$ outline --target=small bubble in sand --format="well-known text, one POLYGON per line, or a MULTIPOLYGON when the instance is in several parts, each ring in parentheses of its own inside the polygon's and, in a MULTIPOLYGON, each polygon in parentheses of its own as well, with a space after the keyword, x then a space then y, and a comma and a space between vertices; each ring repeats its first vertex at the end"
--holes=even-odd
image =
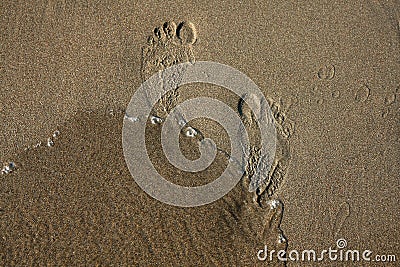
POLYGON ((131 122, 135 122, 139 121, 139 118, 137 117, 133 117, 126 114, 124 115, 124 119, 131 121, 131 122))
POLYGON ((60 131, 58 130, 56 130, 54 131, 52 136, 55 138, 56 138, 60 135, 60 131))
POLYGON ((271 209, 273 209, 277 208, 280 203, 279 200, 271 200, 269 201, 268 202, 269 206, 270 204, 271 209))
POLYGON ((193 128, 189 126, 190 127, 188 127, 184 130, 184 134, 188 137, 195 137, 197 135, 197 131, 193 128))
POLYGON ((47 141, 47 146, 49 147, 53 147, 54 145, 54 141, 50 138, 48 138, 47 141))
POLYGON ((8 174, 12 172, 16 169, 16 164, 14 162, 10 162, 2 168, 1 173, 4 174, 8 174))
POLYGON ((280 243, 285 243, 286 242, 286 238, 281 234, 279 234, 278 241, 280 243))
POLYGON ((152 124, 161 124, 163 121, 163 119, 159 117, 155 116, 151 116, 150 120, 152 124))

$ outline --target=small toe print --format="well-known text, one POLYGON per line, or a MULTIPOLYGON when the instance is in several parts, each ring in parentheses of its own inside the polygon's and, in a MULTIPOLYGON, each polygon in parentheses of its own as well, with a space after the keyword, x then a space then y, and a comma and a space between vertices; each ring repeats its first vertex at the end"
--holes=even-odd
POLYGON ((396 98, 396 95, 395 94, 391 94, 393 95, 386 96, 384 100, 384 104, 387 106, 391 105, 395 102, 396 98))
POLYGON ((172 21, 166 21, 157 27, 153 28, 151 35, 148 38, 146 44, 142 49, 142 63, 141 72, 143 81, 147 80, 152 74, 176 64, 188 62, 195 63, 195 58, 192 45, 197 37, 197 33, 193 24, 188 22, 181 22, 179 28, 176 23, 172 21))
POLYGON ((240 99, 239 103, 238 108, 239 113, 243 118, 246 124, 250 125, 254 124, 256 119, 261 120, 261 114, 262 112, 261 107, 262 109, 261 102, 262 100, 257 95, 253 94, 246 94, 240 99), (255 115, 252 114, 254 113, 255 115))
POLYGON ((179 24, 177 28, 177 35, 180 40, 181 40, 182 44, 193 44, 196 42, 197 36, 197 32, 193 23, 189 22, 183 22, 179 24))
POLYGON ((165 34, 163 30, 162 31, 161 27, 158 27, 154 29, 154 34, 158 40, 160 40, 164 39, 165 34))
POLYGON ((366 102, 370 96, 371 92, 370 88, 366 85, 362 85, 356 90, 354 98, 355 100, 355 102, 360 103, 366 102))
POLYGON ((163 26, 163 29, 165 34, 168 39, 174 38, 176 34, 177 25, 173 22, 165 22, 163 26))
POLYGON ((153 46, 156 42, 155 38, 153 37, 155 36, 149 36, 147 40, 147 44, 150 46, 153 46))

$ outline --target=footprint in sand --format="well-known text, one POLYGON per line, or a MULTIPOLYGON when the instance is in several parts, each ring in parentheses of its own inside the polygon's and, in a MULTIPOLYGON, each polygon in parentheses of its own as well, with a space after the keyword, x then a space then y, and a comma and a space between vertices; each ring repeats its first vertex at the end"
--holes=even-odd
MULTIPOLYGON (((290 152, 289 139, 294 133, 294 122, 288 118, 281 105, 269 99, 269 104, 276 123, 277 135, 277 148, 274 162, 271 169, 266 163, 266 159, 267 155, 261 155, 261 149, 256 146, 251 146, 246 169, 245 179, 249 180, 252 188, 256 187, 258 196, 266 197, 272 197, 285 177, 290 158, 290 152)), ((253 102, 258 100, 253 96, 244 96, 239 105, 239 112, 247 128, 250 136, 256 131, 251 127, 256 125, 255 116, 249 108, 244 101, 248 101, 253 102)))
MULTIPOLYGON (((280 227, 280 221, 282 220, 283 204, 278 200, 274 199, 274 195, 279 188, 287 174, 288 167, 290 159, 290 150, 289 139, 294 133, 295 125, 293 121, 288 118, 281 105, 271 99, 267 99, 276 123, 277 135, 277 147, 274 162, 270 168, 266 162, 268 155, 261 155, 261 149, 256 145, 250 145, 250 150, 244 176, 242 179, 242 190, 245 191, 245 200, 241 207, 243 218, 253 217, 253 220, 248 219, 247 230, 254 233, 269 246, 285 250, 287 247, 287 241, 280 227), (255 192, 251 193, 249 192, 251 188, 256 188, 255 192), (273 238, 278 236, 278 240, 273 238), (261 225, 264 221, 264 227, 261 225)), ((256 117, 265 115, 262 110, 258 109, 252 111, 246 103, 256 103, 256 106, 261 106, 260 100, 255 95, 245 95, 239 102, 238 110, 250 137, 258 134, 256 117)))
MULTIPOLYGON (((223 216, 226 224, 221 224, 218 229, 229 229, 235 233, 236 238, 245 240, 255 248, 267 245, 270 249, 281 250, 287 250, 287 241, 280 227, 283 213, 283 202, 272 198, 281 184, 286 174, 290 158, 289 145, 289 138, 294 132, 294 122, 287 117, 281 105, 268 99, 276 123, 278 135, 278 150, 272 167, 266 166, 265 155, 260 154, 261 150, 255 145, 250 147, 250 153, 245 174, 242 178, 242 182, 236 186, 232 193, 224 197, 224 201, 228 206, 222 209, 221 214, 228 214, 223 216), (256 192, 249 192, 249 187, 252 182, 256 192)), ((141 73, 144 81, 156 73, 176 64, 195 61, 193 50, 197 37, 195 26, 189 22, 183 22, 177 25, 173 22, 165 22, 162 26, 155 28, 153 34, 148 38, 148 42, 142 51, 142 68, 141 73)), ((255 139, 259 138, 258 123, 255 118, 261 116, 265 116, 260 100, 254 96, 245 96, 239 101, 238 111, 248 131, 249 136, 255 139), (245 101, 249 101, 261 108, 251 111, 245 101)), ((177 105, 179 96, 178 88, 163 95, 158 103, 153 108, 152 120, 157 124, 161 124, 173 108, 177 105)), ((202 134, 200 130, 187 131, 186 137, 198 137, 202 140, 202 134)), ((255 258, 257 250, 244 252, 249 257, 255 258)), ((229 153, 218 148, 220 153, 229 158, 229 153)), ((215 237, 209 236, 207 243, 215 237)), ((201 235, 208 236, 204 231, 201 235)), ((161 79, 163 83, 169 82, 161 79)), ((233 248, 238 244, 232 244, 233 248)))
MULTIPOLYGON (((154 29, 152 35, 148 37, 147 44, 142 50, 142 61, 141 74, 143 82, 156 73, 174 65, 187 62, 193 63, 195 59, 193 50, 193 46, 197 39, 197 32, 195 26, 190 22, 182 22, 177 25, 174 21, 169 21, 154 29)), ((172 90, 162 96, 158 104, 154 109, 154 115, 161 118, 165 118, 176 105, 179 94, 178 88, 177 90, 172 90)), ((166 81, 162 80, 162 82, 172 82, 170 81, 166 81)), ((177 78, 179 80, 179 74, 177 78)))
POLYGON ((332 80, 335 76, 335 66, 331 64, 323 66, 318 70, 318 71, 317 75, 320 80, 332 80))
POLYGON ((345 224, 346 220, 347 220, 351 213, 351 209, 350 204, 346 201, 341 204, 333 222, 332 234, 334 239, 336 240, 339 236, 338 236, 342 229, 345 224))
POLYGON ((355 92, 354 95, 354 99, 356 103, 362 103, 366 102, 369 98, 371 94, 371 91, 368 85, 364 84, 360 86, 359 86, 355 92))
POLYGON ((176 64, 187 62, 194 62, 193 44, 196 42, 197 34, 195 27, 192 22, 182 22, 177 26, 175 22, 169 21, 171 22, 166 22, 161 26, 155 28, 152 35, 148 37, 147 45, 142 50, 142 65, 141 72, 143 80, 147 80, 149 78, 155 73, 176 64))
POLYGON ((381 115, 384 118, 388 117, 388 115, 395 116, 399 114, 400 108, 398 99, 400 98, 400 85, 398 85, 396 89, 385 96, 383 101, 384 107, 382 112, 381 115))

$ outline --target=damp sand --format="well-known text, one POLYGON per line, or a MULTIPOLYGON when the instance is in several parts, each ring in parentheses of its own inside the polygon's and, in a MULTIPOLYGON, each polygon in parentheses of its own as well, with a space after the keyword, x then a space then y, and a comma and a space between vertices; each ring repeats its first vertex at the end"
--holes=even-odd
MULTIPOLYGON (((356 4, 321 3, 303 4, 282 3, 192 4, 185 2, 173 4, 93 4, 39 3, 32 5, 2 3, 1 91, 1 160, 3 164, 0 179, 0 265, 83 265, 250 266, 268 264, 257 259, 257 252, 266 245, 272 250, 313 249, 319 251, 335 246, 339 238, 346 239, 350 249, 368 249, 381 254, 394 254, 399 252, 398 172, 399 144, 399 10, 394 1, 356 4), (245 177, 228 195, 211 204, 195 208, 178 208, 161 203, 144 193, 134 181, 125 164, 121 139, 125 108, 137 87, 154 72, 176 63, 210 60, 230 65, 248 75, 262 90, 268 101, 277 123, 279 147, 270 173, 256 174, 262 156, 257 153, 258 132, 254 128, 253 116, 238 97, 221 88, 205 85, 188 85, 164 97, 154 110, 154 123, 149 122, 146 143, 156 169, 170 181, 187 186, 202 185, 218 177, 228 163, 229 147, 226 134, 218 124, 205 120, 191 121, 189 134, 183 134, 180 141, 183 154, 192 159, 198 157, 198 138, 205 136, 213 138, 221 151, 209 169, 191 175, 170 167, 160 148, 160 127, 170 108, 186 99, 201 95, 220 99, 238 112, 245 124, 253 143, 245 177), (263 194, 247 192, 252 177, 264 182, 260 188, 263 194)), ((319 265, 343 266, 343 262, 323 262, 319 265)), ((288 262, 287 266, 299 266, 298 262, 288 262)), ((316 266, 314 262, 300 265, 316 266)), ((252 96, 240 96, 255 101, 252 96)), ((284 263, 273 262, 273 267, 284 263)))

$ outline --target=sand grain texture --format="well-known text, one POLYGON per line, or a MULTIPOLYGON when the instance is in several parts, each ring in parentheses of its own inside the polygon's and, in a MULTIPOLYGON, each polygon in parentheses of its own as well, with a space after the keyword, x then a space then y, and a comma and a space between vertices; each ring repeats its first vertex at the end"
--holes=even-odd
MULTIPOLYGON (((256 253, 267 244, 272 248, 321 250, 336 246, 337 238, 347 239, 349 249, 368 249, 380 254, 400 254, 399 202, 400 112, 400 8, 397 1, 331 2, 294 3, 278 1, 261 1, 190 3, 182 0, 173 3, 89 2, 40 1, 33 4, 4 1, 0 4, 1 27, 0 45, 0 161, 5 164, 15 162, 16 170, 0 175, 0 266, 81 266, 86 265, 157 266, 241 266, 268 265, 257 260, 256 253), (196 208, 177 208, 160 203, 143 192, 134 181, 124 161, 121 137, 126 105, 141 82, 157 71, 177 63, 198 60, 209 60, 229 65, 245 73, 263 90, 277 121, 278 149, 272 171, 256 176, 253 164, 261 158, 257 153, 258 133, 252 121, 253 116, 237 96, 222 88, 200 84, 184 86, 161 100, 153 115, 163 119, 173 106, 195 96, 209 96, 222 100, 238 112, 249 131, 254 148, 246 177, 225 197, 209 205, 196 208), (247 193, 251 177, 260 177, 262 192, 247 193), (276 209, 269 209, 270 197, 282 200, 276 209)), ((156 168, 173 182, 189 185, 203 184, 212 180, 225 169, 229 152, 227 136, 219 124, 199 119, 189 123, 197 134, 193 137, 181 135, 181 149, 188 158, 198 158, 197 140, 205 136, 213 138, 221 152, 209 170, 190 176, 169 166, 160 150, 159 137, 160 124, 149 124, 146 142, 156 168)), ((365 263, 333 262, 288 262, 286 266, 365 266, 365 263)), ((398 263, 371 262, 367 266, 394 266, 398 263)))

